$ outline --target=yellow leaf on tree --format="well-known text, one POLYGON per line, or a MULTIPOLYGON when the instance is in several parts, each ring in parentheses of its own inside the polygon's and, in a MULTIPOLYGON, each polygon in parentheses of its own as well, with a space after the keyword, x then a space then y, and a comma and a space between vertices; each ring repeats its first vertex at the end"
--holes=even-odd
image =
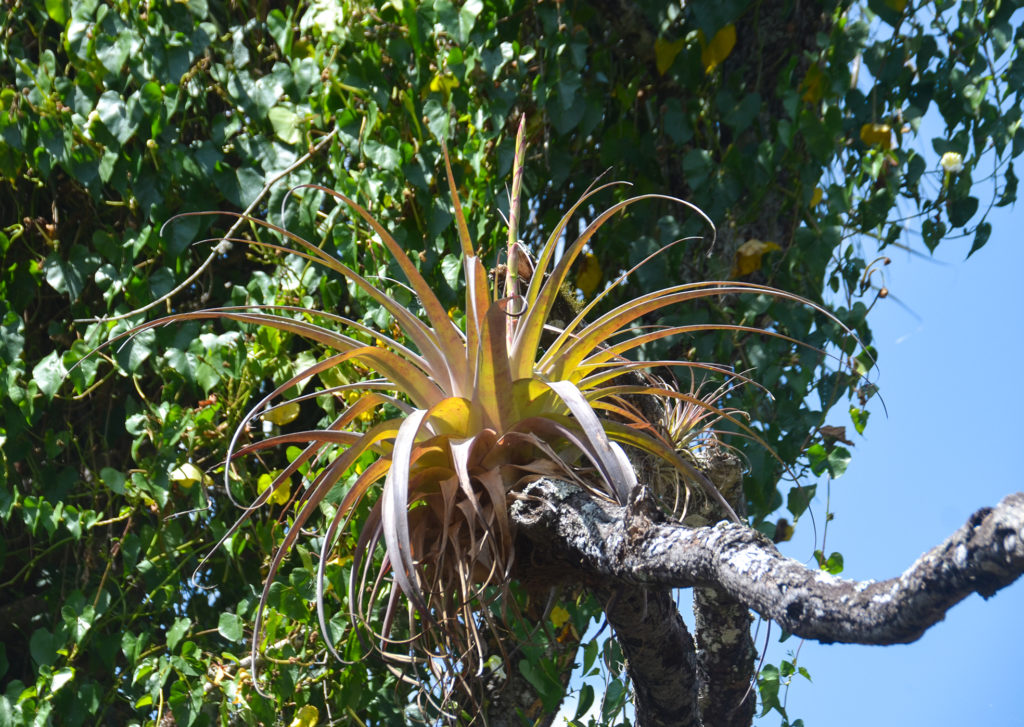
POLYGON ((552 608, 550 615, 550 619, 555 628, 560 628, 568 620, 570 616, 566 609, 557 605, 552 608))
MULTIPOLYGON (((268 498, 269 503, 283 505, 288 502, 290 495, 290 478, 281 483, 268 498)), ((257 483, 259 493, 263 493, 273 482, 275 474, 270 473, 266 473, 259 476, 257 483)))
POLYGON ((825 81, 825 76, 821 69, 818 65, 811 65, 806 74, 801 84, 801 88, 803 91, 802 100, 808 103, 817 103, 823 96, 825 81))
POLYGON ((752 238, 744 243, 737 249, 732 274, 732 278, 739 278, 750 274, 760 269, 762 265, 762 258, 767 252, 781 250, 780 246, 773 242, 766 242, 752 238))
POLYGON ((603 279, 603 272, 596 256, 589 252, 583 254, 581 258, 579 271, 576 277, 576 286, 583 294, 585 298, 590 297, 595 291, 603 279))
POLYGON ((459 86, 459 82, 455 75, 450 74, 439 74, 434 76, 429 84, 429 88, 431 92, 441 93, 446 97, 450 94, 451 90, 459 86))
POLYGON ((735 25, 730 23, 717 31, 710 43, 706 43, 702 32, 699 36, 701 47, 701 62, 706 74, 709 74, 731 54, 737 39, 735 25))
POLYGON ((297 710, 293 719, 290 723, 288 727, 313 727, 319 722, 319 711, 314 705, 304 705, 297 710))
POLYGON ((292 402, 288 402, 281 405, 277 406, 263 414, 263 419, 271 422, 276 425, 281 426, 289 423, 297 418, 300 412, 300 407, 298 403, 292 402))
POLYGON ((886 124, 869 123, 862 126, 860 132, 860 138, 862 142, 869 146, 878 146, 886 150, 892 149, 891 130, 890 125, 886 124))
POLYGON ((654 45, 656 65, 659 75, 664 75, 672 65, 677 56, 685 46, 685 40, 669 41, 662 38, 657 38, 654 45))
POLYGON ((191 463, 185 463, 173 470, 170 476, 170 480, 183 488, 187 489, 204 480, 206 475, 195 465, 191 463))

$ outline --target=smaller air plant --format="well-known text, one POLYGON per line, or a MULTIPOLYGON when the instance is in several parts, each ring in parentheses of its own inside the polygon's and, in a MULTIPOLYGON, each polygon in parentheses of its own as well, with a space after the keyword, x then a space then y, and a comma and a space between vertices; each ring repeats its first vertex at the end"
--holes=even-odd
POLYGON ((525 151, 522 122, 515 145, 505 278, 493 285, 471 239, 446 152, 445 161, 465 277, 465 306, 460 315, 451 317, 396 240, 354 199, 314 184, 301 187, 337 199, 367 224, 397 262, 424 315, 416 315, 358 272, 302 238, 262 219, 249 221, 278 235, 281 242, 230 240, 304 258, 345 277, 390 313, 402 335, 393 336, 337 314, 289 306, 234 306, 177 314, 140 326, 130 333, 181 321, 213 318, 276 328, 317 343, 328 354, 271 391, 250 410, 234 432, 226 459, 229 480, 236 460, 284 445, 301 445, 302 451, 245 510, 217 547, 306 466, 309 474, 281 515, 288 528, 271 561, 257 614, 252 647, 255 666, 263 613, 271 584, 287 555, 338 483, 351 481, 322 531, 316 597, 319 620, 330 651, 335 649, 324 606, 324 571, 361 502, 372 503, 352 552, 348 600, 349 619, 397 673, 416 680, 427 668, 443 692, 461 686, 486 663, 488 637, 503 632, 493 605, 507 595, 516 554, 508 503, 532 480, 544 476, 572 481, 597 496, 625 503, 639 483, 624 447, 653 458, 675 473, 680 487, 700 489, 734 519, 735 513, 686 452, 717 419, 740 419, 717 405, 722 391, 684 393, 637 373, 654 366, 689 369, 693 378, 709 374, 730 381, 747 381, 721 365, 680 361, 635 362, 626 357, 638 347, 671 336, 720 329, 766 332, 746 327, 707 324, 634 329, 636 321, 671 306, 725 294, 765 293, 821 309, 799 296, 744 282, 697 282, 655 290, 597 315, 596 309, 633 268, 597 295, 565 326, 553 326, 550 317, 573 264, 611 216, 644 199, 672 200, 694 211, 714 230, 710 220, 688 202, 650 193, 620 201, 594 217, 556 261, 555 248, 578 209, 612 184, 591 188, 561 219, 531 261, 517 235, 525 151), (349 404, 323 429, 282 433, 249 442, 250 423, 314 394, 283 402, 284 393, 352 361, 375 371, 375 379, 318 390, 349 404), (669 431, 643 414, 637 398, 667 403, 669 431), (375 459, 356 475, 356 464, 369 452, 375 459), (371 346, 355 338, 353 331, 378 343, 371 346), (367 428, 366 413, 380 412, 367 428), (519 274, 533 267, 528 281, 519 274))

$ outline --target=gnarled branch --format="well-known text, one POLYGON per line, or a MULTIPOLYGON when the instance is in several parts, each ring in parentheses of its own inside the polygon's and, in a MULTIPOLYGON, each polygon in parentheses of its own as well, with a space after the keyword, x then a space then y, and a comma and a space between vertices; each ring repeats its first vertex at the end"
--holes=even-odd
POLYGON ((585 573, 654 589, 702 586, 716 587, 732 598, 798 636, 827 643, 894 644, 914 641, 958 602, 975 592, 987 597, 1016 580, 1024 571, 1024 492, 1008 496, 996 507, 979 510, 952 537, 923 555, 901 576, 878 582, 841 579, 782 555, 768 538, 745 525, 721 522, 712 527, 690 528, 677 523, 655 522, 641 509, 621 507, 589 495, 572 484, 545 479, 531 484, 510 509, 520 534, 544 546, 585 573))

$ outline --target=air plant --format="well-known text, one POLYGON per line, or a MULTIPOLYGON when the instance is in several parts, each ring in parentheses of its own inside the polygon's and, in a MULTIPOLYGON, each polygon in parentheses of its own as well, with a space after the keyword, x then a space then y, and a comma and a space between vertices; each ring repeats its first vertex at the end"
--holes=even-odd
POLYGON ((701 489, 735 519, 735 513, 683 449, 701 438, 695 433, 721 418, 739 420, 717 405, 723 391, 685 393, 639 373, 653 366, 677 367, 742 383, 748 380, 722 366, 684 361, 632 362, 627 354, 661 338, 718 329, 765 332, 743 326, 714 324, 637 328, 637 322, 670 306, 725 294, 766 293, 821 309, 798 296, 743 282, 697 282, 652 291, 597 315, 594 310, 635 268, 616 279, 563 326, 552 325, 552 313, 573 264, 609 218, 643 199, 665 199, 686 206, 713 230, 712 222, 689 202, 647 193, 620 201, 595 216, 556 260, 556 244, 569 230, 573 216, 611 183, 590 188, 561 219, 531 259, 518 237, 525 145, 521 122, 515 144, 505 279, 493 282, 472 243, 448 156, 444 155, 465 279, 465 308, 453 318, 395 239, 354 199, 314 184, 298 187, 333 197, 367 225, 394 258, 423 313, 418 315, 384 292, 379 285, 306 240, 265 220, 248 221, 279 236, 279 242, 230 240, 304 258, 343 276, 391 314, 401 335, 374 330, 345 316, 281 305, 223 307, 171 315, 133 330, 189 320, 213 318, 276 328, 319 344, 329 354, 280 384, 254 405, 234 432, 226 457, 228 481, 238 460, 283 445, 300 445, 302 450, 245 511, 217 545, 222 544, 301 469, 308 473, 285 510, 289 526, 271 561, 254 626, 253 657, 259 647, 262 616, 276 572, 332 490, 350 481, 322 531, 316 598, 319 621, 329 649, 335 650, 324 604, 325 569, 362 502, 370 505, 352 552, 348 616, 398 674, 426 666, 443 685, 462 684, 485 664, 487 634, 501 628, 491 606, 507 595, 516 555, 508 505, 530 480, 546 476, 572 481, 597 496, 625 503, 639 483, 624 446, 659 461, 676 473, 681 486, 701 489), (313 394, 283 401, 286 392, 320 377, 326 386, 315 395, 333 394, 349 405, 326 427, 249 439, 249 424, 313 394), (324 375, 350 361, 375 371, 376 379, 331 387, 324 375), (635 403, 645 398, 672 403, 678 423, 670 433, 635 403), (369 452, 373 463, 355 473, 369 452), (366 413, 381 412, 367 427, 366 413))

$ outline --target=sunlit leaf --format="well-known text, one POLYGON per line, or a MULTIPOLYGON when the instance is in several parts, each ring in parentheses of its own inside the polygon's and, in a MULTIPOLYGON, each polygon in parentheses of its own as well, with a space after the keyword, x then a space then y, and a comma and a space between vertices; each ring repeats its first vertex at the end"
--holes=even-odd
POLYGON ((241 641, 243 637, 243 621, 236 613, 225 612, 220 615, 218 626, 218 631, 220 635, 229 641, 234 642, 241 641))
MULTIPOLYGON (((285 478, 282 482, 276 485, 267 499, 268 503, 282 505, 287 504, 290 497, 290 479, 285 478)), ((259 476, 257 483, 257 488, 258 492, 262 493, 274 484, 275 477, 267 472, 259 476)))
POLYGON ((551 609, 550 620, 556 629, 561 627, 570 617, 568 611, 559 605, 557 605, 551 609))
POLYGON ((579 269, 576 276, 576 286, 582 293, 585 299, 591 297, 600 284, 603 278, 603 272, 597 257, 591 253, 584 253, 581 257, 579 265, 579 269))
POLYGON ((868 123, 863 125, 860 130, 860 138, 863 143, 868 146, 876 146, 881 148, 887 150, 892 148, 892 139, 891 126, 887 124, 875 123, 868 123))
POLYGON ((301 707, 296 711, 295 715, 289 725, 289 727, 315 727, 319 721, 319 711, 315 706, 307 704, 301 707))
POLYGON ((735 24, 729 23, 717 31, 709 43, 704 42, 703 32, 700 36, 701 44, 701 63, 706 74, 712 73, 731 53, 736 44, 737 36, 735 24))
POLYGON ((175 483, 184 488, 190 488, 196 484, 201 483, 208 479, 202 471, 192 463, 188 462, 179 466, 172 471, 170 475, 170 480, 175 483))
POLYGON ((299 404, 295 402, 288 402, 274 407, 263 414, 263 419, 269 421, 275 425, 282 426, 294 421, 298 416, 301 409, 299 404))
POLYGON ((780 246, 773 242, 767 242, 756 239, 750 239, 740 245, 736 252, 731 277, 740 278, 757 271, 761 269, 763 256, 769 252, 781 250, 780 246))

